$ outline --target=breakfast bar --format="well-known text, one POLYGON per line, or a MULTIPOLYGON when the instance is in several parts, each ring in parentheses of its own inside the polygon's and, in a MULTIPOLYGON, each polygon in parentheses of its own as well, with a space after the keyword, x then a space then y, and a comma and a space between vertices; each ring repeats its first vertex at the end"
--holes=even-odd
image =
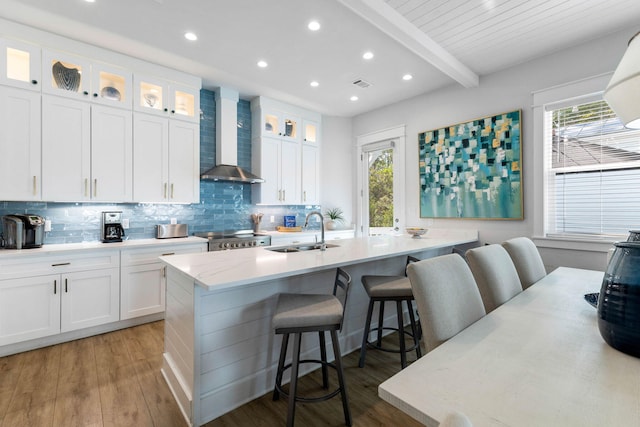
MULTIPOLYGON (((477 230, 429 230, 427 235, 415 239, 407 235, 366 237, 330 241, 331 247, 324 251, 316 250, 284 253, 265 247, 165 257, 159 258, 167 265, 167 306, 165 320, 165 348, 162 372, 189 425, 201 425, 247 402, 265 394, 273 388, 281 338, 276 338, 271 327, 271 318, 277 294, 283 292, 312 293, 330 293, 336 268, 341 267, 351 275, 353 282, 346 310, 346 316, 340 339, 343 354, 360 347, 368 300, 359 279, 363 274, 403 274, 407 255, 425 258, 450 253, 453 246, 477 242, 477 230)), ((316 339, 302 344, 302 355, 315 351, 316 339)))

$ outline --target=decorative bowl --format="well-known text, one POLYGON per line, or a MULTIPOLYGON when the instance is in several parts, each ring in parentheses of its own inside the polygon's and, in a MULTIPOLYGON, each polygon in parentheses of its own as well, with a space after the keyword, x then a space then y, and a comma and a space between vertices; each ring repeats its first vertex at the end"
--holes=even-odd
POLYGON ((119 91, 115 88, 110 86, 105 86, 101 91, 101 96, 106 99, 118 101, 120 101, 121 97, 121 95, 119 91))
POLYGON ((63 65, 59 60, 52 67, 52 74, 58 88, 71 91, 77 92, 80 85, 81 79, 81 75, 77 68, 68 68, 63 65))
POLYGON ((414 238, 418 238, 427 232, 427 229, 418 227, 406 227, 406 232, 412 236, 414 238))

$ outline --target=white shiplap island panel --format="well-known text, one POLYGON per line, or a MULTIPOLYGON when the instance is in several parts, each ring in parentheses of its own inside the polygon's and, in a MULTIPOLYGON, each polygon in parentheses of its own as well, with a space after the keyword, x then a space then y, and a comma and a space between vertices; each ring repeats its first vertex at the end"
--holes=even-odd
MULTIPOLYGON (((406 236, 381 236, 331 241, 340 246, 321 251, 317 250, 288 253, 280 253, 261 248, 178 255, 160 259, 167 265, 167 301, 164 361, 162 371, 190 425, 201 425, 271 390, 274 383, 281 337, 276 337, 271 327, 271 318, 277 294, 281 292, 314 293, 331 293, 336 267, 342 267, 352 276, 353 284, 349 298, 343 330, 340 335, 342 351, 346 353, 359 347, 368 303, 368 299, 359 279, 365 274, 403 274, 406 256, 410 254, 424 258, 450 253, 452 246, 477 242, 477 230, 431 230, 419 240, 406 236)), ((302 354, 313 354, 317 349, 317 336, 303 340, 302 354)), ((388 310, 390 322, 395 317, 394 310, 388 310)))

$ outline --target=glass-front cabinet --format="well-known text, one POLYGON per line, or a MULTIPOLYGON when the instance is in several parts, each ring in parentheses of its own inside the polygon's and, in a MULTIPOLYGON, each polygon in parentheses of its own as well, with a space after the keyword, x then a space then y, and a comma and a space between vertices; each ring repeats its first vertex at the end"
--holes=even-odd
POLYGON ((122 69, 104 64, 92 63, 91 75, 92 79, 91 84, 92 101, 106 105, 113 106, 120 106, 126 108, 131 108, 132 104, 132 73, 126 69, 122 69))
POLYGON ((16 87, 32 90, 39 91, 41 84, 41 51, 40 47, 26 43, 4 39, 0 39, 0 46, 2 53, 0 59, 0 83, 16 87))
POLYGON ((128 70, 98 62, 94 62, 79 56, 75 56, 53 51, 44 50, 42 68, 43 76, 43 92, 59 96, 86 100, 115 107, 131 108, 132 102, 132 73, 128 70))
POLYGON ((167 116, 193 122, 199 122, 199 90, 185 86, 176 85, 171 82, 161 79, 147 76, 135 75, 134 77, 135 93, 134 98, 134 110, 167 116))
POLYGON ((90 61, 84 58, 59 52, 44 50, 43 53, 42 73, 43 80, 42 91, 48 93, 59 96, 63 96, 78 99, 89 99, 91 80, 90 76, 91 70, 91 66, 90 61))
POLYGON ((276 110, 265 110, 263 118, 263 123, 262 136, 269 136, 278 137, 291 140, 300 141, 301 121, 299 117, 276 110))
POLYGON ((303 122, 303 142, 310 144, 317 144, 319 140, 319 126, 317 122, 305 119, 303 122))

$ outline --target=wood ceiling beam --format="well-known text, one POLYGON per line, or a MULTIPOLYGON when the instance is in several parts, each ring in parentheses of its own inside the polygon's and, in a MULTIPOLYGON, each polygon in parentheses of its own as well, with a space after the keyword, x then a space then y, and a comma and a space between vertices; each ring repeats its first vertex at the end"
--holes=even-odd
POLYGON ((394 39, 454 80, 468 88, 479 86, 479 76, 413 24, 397 11, 382 0, 337 0, 341 3, 394 39))

